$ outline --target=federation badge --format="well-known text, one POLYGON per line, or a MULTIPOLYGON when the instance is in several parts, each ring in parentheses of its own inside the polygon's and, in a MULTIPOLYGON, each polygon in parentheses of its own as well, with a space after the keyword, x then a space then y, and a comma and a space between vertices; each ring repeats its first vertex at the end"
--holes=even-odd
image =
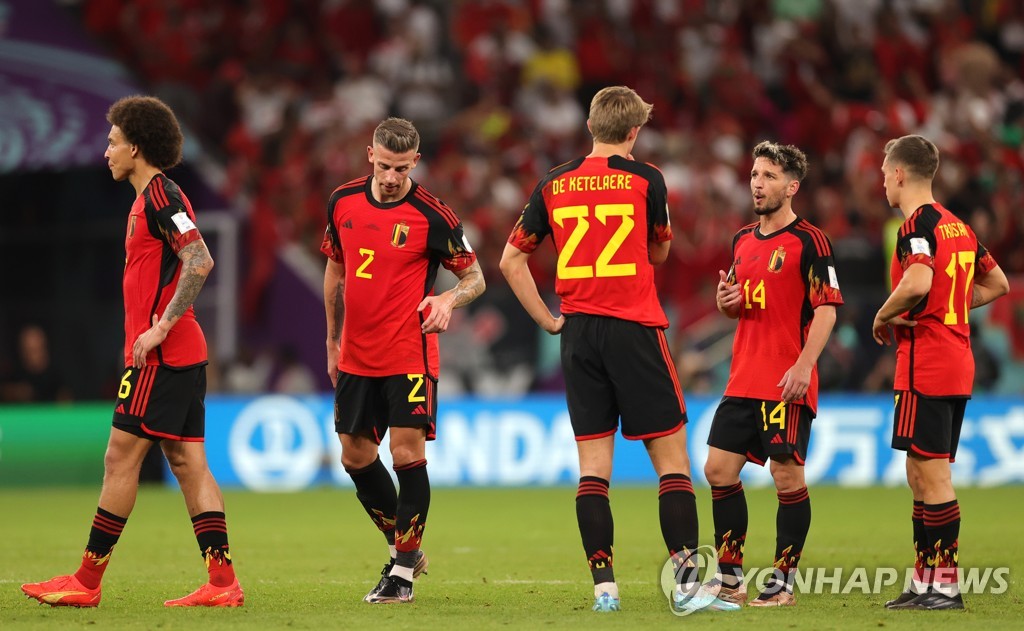
POLYGON ((409 226, 404 222, 398 222, 393 227, 391 241, 391 245, 398 248, 404 248, 407 242, 409 230, 409 226))
POLYGON ((786 256, 786 252, 783 246, 780 246, 771 253, 768 264, 768 270, 772 272, 777 273, 781 271, 786 256))

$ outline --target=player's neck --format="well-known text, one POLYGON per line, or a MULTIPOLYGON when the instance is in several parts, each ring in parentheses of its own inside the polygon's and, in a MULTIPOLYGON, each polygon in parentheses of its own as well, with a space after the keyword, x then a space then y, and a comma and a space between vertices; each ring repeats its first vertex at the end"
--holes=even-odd
POLYGON ((796 219, 796 214, 789 205, 780 208, 775 212, 769 215, 759 215, 759 230, 762 235, 768 235, 783 229, 796 219))
POLYGON ((371 194, 377 202, 384 203, 390 203, 398 201, 404 198, 411 189, 412 184, 412 180, 407 178, 397 193, 393 195, 385 196, 380 187, 377 178, 372 177, 371 194))
POLYGON ((136 191, 137 196, 141 196, 143 192, 150 182, 157 174, 161 173, 160 169, 139 161, 136 166, 128 177, 129 182, 132 184, 136 191))
POLYGON ((619 144, 613 144, 594 142, 592 152, 586 156, 589 158, 593 157, 606 158, 613 156, 619 156, 623 158, 628 158, 632 149, 634 142, 631 141, 619 144))
POLYGON ((922 206, 936 203, 930 186, 919 188, 910 188, 903 191, 900 200, 899 207, 905 219, 908 218, 922 206))

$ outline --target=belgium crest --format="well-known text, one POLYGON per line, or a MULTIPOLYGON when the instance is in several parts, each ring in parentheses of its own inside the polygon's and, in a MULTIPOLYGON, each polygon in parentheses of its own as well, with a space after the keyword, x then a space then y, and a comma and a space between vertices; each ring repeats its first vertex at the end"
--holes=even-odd
POLYGON ((404 221, 395 224, 393 227, 391 241, 391 245, 398 248, 401 248, 405 246, 408 238, 409 226, 404 221))
POLYGON ((769 271, 776 273, 780 272, 783 266, 784 260, 786 256, 786 252, 784 246, 780 246, 772 252, 769 258, 768 267, 769 271))

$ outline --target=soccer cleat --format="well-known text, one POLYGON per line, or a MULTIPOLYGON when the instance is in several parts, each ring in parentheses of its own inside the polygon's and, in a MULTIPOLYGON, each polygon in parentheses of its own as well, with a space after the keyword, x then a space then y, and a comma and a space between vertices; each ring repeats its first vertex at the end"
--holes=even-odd
POLYGON ((748 602, 748 606, 757 607, 771 607, 792 606, 796 605, 794 594, 786 589, 781 589, 777 588, 771 589, 767 589, 752 600, 748 602))
POLYGON ((927 593, 919 595, 899 608, 902 610, 906 609, 915 610, 964 610, 964 605, 962 597, 959 593, 954 596, 949 596, 936 591, 932 591, 927 593))
POLYGON ((902 609, 908 603, 916 598, 921 594, 908 590, 901 593, 897 598, 890 600, 885 603, 885 607, 888 609, 902 609))
POLYGON ((746 587, 742 582, 733 588, 722 584, 718 594, 718 599, 728 603, 735 604, 739 606, 746 604, 748 597, 746 587))
POLYGON ((596 597, 591 611, 598 612, 615 612, 620 611, 620 598, 614 598, 606 592, 603 592, 600 596, 596 597))
POLYGON ((715 611, 735 611, 740 609, 740 605, 721 599, 718 595, 720 584, 701 585, 693 595, 677 587, 673 592, 672 609, 678 613, 692 613, 704 609, 715 611))
POLYGON ((177 599, 165 601, 163 606, 170 607, 240 607, 244 605, 244 593, 236 578, 230 586, 220 587, 207 583, 187 596, 177 599))
MULTIPOLYGON (((385 583, 396 560, 392 559, 385 564, 381 572, 381 578, 375 587, 371 589, 363 599, 364 602, 371 602, 371 598, 378 593, 385 583)), ((419 549, 418 554, 417 561, 413 568, 413 578, 416 579, 422 574, 428 574, 427 570, 429 565, 429 560, 423 551, 419 549)))
POLYGON ((410 603, 414 601, 413 587, 412 584, 397 577, 388 576, 383 578, 381 588, 374 594, 368 594, 365 601, 371 604, 383 604, 410 603))
POLYGON ((45 582, 22 584, 21 589, 25 595, 43 604, 48 604, 52 606, 95 607, 100 603, 101 595, 101 588, 90 589, 85 587, 74 575, 57 576, 45 582))

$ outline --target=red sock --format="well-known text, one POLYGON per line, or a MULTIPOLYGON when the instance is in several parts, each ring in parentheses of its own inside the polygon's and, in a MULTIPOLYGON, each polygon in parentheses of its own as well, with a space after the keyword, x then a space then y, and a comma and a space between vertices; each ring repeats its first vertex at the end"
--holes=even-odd
POLYGON ((103 574, 108 564, 112 552, 108 552, 106 555, 102 556, 90 551, 86 550, 83 555, 81 565, 74 575, 77 580, 84 586, 89 589, 95 589, 99 587, 102 579, 103 574))
POLYGON ((229 550, 227 547, 217 550, 208 550, 204 555, 209 575, 209 580, 212 585, 219 587, 226 587, 232 585, 235 580, 235 576, 229 550))

